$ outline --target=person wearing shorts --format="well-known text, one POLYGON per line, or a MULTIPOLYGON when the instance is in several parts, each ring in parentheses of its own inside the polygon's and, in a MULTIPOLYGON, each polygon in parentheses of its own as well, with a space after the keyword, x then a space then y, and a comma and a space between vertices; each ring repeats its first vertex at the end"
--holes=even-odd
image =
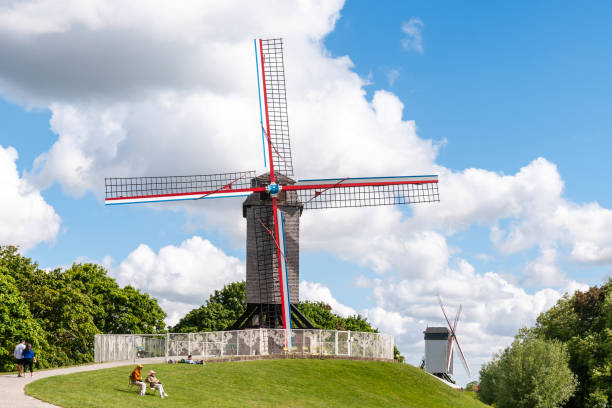
POLYGON ((25 341, 23 338, 16 346, 14 350, 14 356, 16 360, 18 371, 18 377, 22 377, 23 357, 23 352, 26 347, 25 345, 25 341))

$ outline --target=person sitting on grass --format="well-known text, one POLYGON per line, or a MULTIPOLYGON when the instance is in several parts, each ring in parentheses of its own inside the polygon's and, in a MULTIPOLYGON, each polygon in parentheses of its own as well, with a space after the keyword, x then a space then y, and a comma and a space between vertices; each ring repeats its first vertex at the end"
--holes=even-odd
POLYGON ((146 385, 142 380, 142 376, 141 371, 143 367, 143 365, 142 364, 138 364, 135 369, 134 369, 130 375, 130 380, 132 385, 136 385, 140 386, 140 396, 144 396, 146 392, 146 385))
POLYGON ((192 355, 188 355, 186 362, 188 364, 196 364, 194 360, 192 359, 192 355))
POLYGON ((146 382, 148 382, 151 388, 157 389, 159 392, 161 398, 163 399, 163 398, 168 396, 169 395, 165 393, 162 383, 157 379, 155 375, 155 371, 151 370, 150 370, 148 375, 146 378, 146 382))

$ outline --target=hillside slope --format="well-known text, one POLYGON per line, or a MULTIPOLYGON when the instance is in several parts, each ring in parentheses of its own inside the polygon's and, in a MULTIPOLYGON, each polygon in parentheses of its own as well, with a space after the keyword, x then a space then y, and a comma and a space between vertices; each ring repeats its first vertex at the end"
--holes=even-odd
POLYGON ((486 406, 465 393, 450 388, 413 366, 390 363, 340 360, 299 360, 269 360, 227 363, 212 363, 207 365, 165 364, 145 366, 143 374, 154 368, 170 397, 162 400, 156 395, 138 396, 136 389, 128 390, 127 377, 132 367, 123 367, 45 378, 29 384, 26 389, 27 394, 63 407, 132 407, 137 406, 192 407, 342 407, 359 406, 363 407, 476 408, 486 406))

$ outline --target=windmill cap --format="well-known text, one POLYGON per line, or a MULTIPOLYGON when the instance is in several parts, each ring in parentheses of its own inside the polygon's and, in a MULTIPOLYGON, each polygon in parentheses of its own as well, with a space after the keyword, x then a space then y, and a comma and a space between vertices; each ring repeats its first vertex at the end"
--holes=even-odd
POLYGON ((450 333, 450 330, 446 327, 427 327, 426 331, 423 333, 450 333))
POLYGON ((450 336, 450 331, 448 328, 444 327, 428 327, 424 332, 425 337, 424 335, 425 340, 447 340, 450 336))

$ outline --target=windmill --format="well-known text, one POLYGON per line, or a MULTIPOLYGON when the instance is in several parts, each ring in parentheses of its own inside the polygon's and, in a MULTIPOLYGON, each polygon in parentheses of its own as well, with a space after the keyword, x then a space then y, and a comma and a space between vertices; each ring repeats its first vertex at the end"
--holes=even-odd
POLYGON ((462 309, 461 305, 459 306, 453 325, 450 323, 443 305, 441 298, 438 293, 437 298, 447 323, 448 327, 428 327, 424 333, 425 337, 425 360, 424 369, 428 372, 444 379, 450 381, 449 375, 453 375, 453 347, 454 345, 459 354, 464 367, 468 375, 471 376, 470 370, 465 357, 462 351, 456 336, 456 329, 462 309))
POLYGON ((348 178, 293 180, 293 169, 288 126, 282 39, 254 40, 259 93, 261 130, 264 161, 270 172, 258 176, 252 171, 205 175, 150 177, 105 178, 106 205, 187 200, 198 200, 229 197, 247 197, 243 204, 243 216, 247 221, 247 309, 230 329, 265 327, 291 329, 292 319, 296 327, 312 328, 311 324, 299 311, 296 306, 299 301, 299 218, 304 209, 316 209, 406 204, 439 201, 437 175, 392 177, 348 178))

